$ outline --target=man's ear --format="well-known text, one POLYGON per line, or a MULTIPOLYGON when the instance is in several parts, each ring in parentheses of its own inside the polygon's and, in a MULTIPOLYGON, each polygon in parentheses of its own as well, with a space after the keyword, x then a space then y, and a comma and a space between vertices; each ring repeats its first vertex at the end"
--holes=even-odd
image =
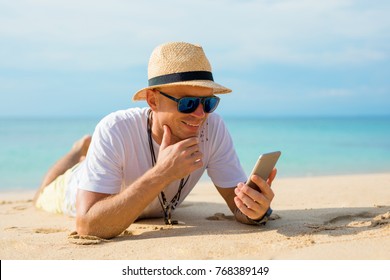
POLYGON ((149 106, 152 110, 152 111, 156 111, 158 106, 158 99, 156 95, 157 94, 155 90, 147 89, 146 92, 146 100, 149 106))

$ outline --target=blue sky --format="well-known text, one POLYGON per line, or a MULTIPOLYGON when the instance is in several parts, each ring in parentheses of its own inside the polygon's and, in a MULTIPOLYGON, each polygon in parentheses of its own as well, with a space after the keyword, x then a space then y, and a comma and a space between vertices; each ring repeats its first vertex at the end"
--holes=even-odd
POLYGON ((184 41, 201 44, 212 64, 215 81, 233 89, 233 94, 223 96, 219 111, 223 115, 297 116, 330 115, 390 115, 390 1, 359 1, 337 0, 320 1, 298 0, 250 1, 216 0, 177 1, 167 0, 134 1, 116 0, 111 1, 87 0, 38 0, 34 1, 20 0, 10 1, 0 0, 0 116, 102 116, 115 110, 146 105, 131 101, 132 94, 147 84, 147 63, 151 52, 156 45, 170 41, 184 41))

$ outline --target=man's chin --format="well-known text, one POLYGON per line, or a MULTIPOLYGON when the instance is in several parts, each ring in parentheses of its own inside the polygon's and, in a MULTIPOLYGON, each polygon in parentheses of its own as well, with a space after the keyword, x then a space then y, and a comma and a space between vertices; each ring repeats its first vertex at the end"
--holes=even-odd
POLYGON ((191 138, 195 138, 194 137, 198 138, 200 134, 198 133, 200 132, 195 132, 197 133, 188 133, 184 136, 171 135, 175 138, 172 138, 173 141, 175 141, 175 143, 191 138))

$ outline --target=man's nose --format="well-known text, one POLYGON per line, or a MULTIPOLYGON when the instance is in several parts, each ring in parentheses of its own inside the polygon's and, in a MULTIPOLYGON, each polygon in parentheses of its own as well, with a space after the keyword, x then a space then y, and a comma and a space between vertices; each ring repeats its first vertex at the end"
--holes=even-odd
POLYGON ((203 105, 201 102, 196 109, 192 114, 193 115, 199 118, 204 117, 206 113, 204 111, 203 105))

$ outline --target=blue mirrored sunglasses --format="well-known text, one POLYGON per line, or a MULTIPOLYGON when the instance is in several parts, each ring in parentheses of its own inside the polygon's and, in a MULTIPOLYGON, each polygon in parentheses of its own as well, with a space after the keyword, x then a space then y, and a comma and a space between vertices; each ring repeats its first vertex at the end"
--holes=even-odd
POLYGON ((177 107, 179 112, 188 114, 193 112, 198 108, 199 104, 203 104, 203 109, 205 113, 212 113, 217 107, 219 103, 220 99, 220 98, 216 96, 198 97, 183 97, 178 99, 174 97, 160 91, 159 91, 161 95, 162 95, 178 103, 178 107, 177 107))

